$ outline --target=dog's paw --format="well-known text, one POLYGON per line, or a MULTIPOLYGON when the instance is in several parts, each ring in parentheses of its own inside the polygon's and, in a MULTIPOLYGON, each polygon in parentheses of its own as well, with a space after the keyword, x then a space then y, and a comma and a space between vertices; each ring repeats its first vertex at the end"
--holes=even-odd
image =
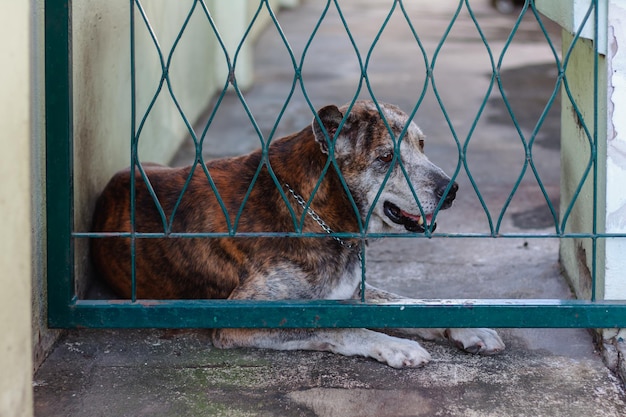
POLYGON ((390 337, 385 344, 378 345, 372 351, 370 356, 379 361, 385 363, 394 368, 401 368, 410 367, 414 368, 423 366, 430 361, 431 357, 429 353, 417 342, 410 340, 390 337))
POLYGON ((505 344, 495 330, 486 328, 457 328, 446 330, 446 337, 460 349, 473 354, 488 355, 497 354, 505 349, 505 344))

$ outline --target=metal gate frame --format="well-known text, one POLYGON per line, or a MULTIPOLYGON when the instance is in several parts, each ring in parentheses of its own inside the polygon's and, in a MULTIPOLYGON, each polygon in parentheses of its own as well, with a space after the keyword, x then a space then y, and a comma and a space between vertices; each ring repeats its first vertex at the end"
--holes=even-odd
MULTIPOLYGON (((362 300, 334 301, 154 300, 78 300, 74 288, 74 240, 91 236, 73 231, 73 137, 71 0, 45 0, 46 180, 48 317, 50 327, 69 328, 83 327, 100 328, 108 327, 129 328, 232 328, 261 327, 274 328, 365 327, 374 328, 397 327, 440 327, 619 328, 626 327, 626 303, 591 300, 541 300, 523 299, 473 300, 407 300, 400 303, 369 303, 362 300)), ((526 237, 590 238, 593 242, 592 284, 595 289, 597 247, 599 239, 626 238, 624 234, 599 233, 596 229, 597 193, 597 160, 598 80, 597 47, 596 43, 593 134, 589 136, 592 157, 587 172, 592 172, 594 185, 594 216, 593 231, 589 233, 564 233, 564 226, 551 235, 499 235, 493 228, 489 238, 526 237)), ((592 0, 586 17, 594 20, 597 34, 598 11, 597 0, 592 0)), ((131 232, 123 235, 132 239, 141 238, 139 233, 131 232)), ((363 240, 372 236, 362 232, 353 236, 363 240)), ((129 0, 132 16, 138 0, 129 0)), ((267 0, 260 0, 259 9, 264 6, 270 9, 267 0)), ((524 6, 536 12, 533 5, 528 3, 524 6)), ((470 237, 460 234, 445 237, 470 237)), ((563 70, 559 77, 566 80, 563 70)), ((240 236, 235 231, 228 236, 240 236)))

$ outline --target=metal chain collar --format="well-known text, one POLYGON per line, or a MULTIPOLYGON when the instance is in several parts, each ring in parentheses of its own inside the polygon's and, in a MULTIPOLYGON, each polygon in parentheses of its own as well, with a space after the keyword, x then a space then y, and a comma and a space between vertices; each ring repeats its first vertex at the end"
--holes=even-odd
MULTIPOLYGON (((293 197, 296 201, 306 212, 325 232, 329 234, 335 233, 314 210, 311 206, 307 207, 307 204, 303 197, 298 194, 286 183, 284 183, 284 186, 287 190, 293 197)), ((355 245, 347 243, 343 240, 335 235, 331 237, 338 242, 344 247, 350 249, 355 247, 355 245)))

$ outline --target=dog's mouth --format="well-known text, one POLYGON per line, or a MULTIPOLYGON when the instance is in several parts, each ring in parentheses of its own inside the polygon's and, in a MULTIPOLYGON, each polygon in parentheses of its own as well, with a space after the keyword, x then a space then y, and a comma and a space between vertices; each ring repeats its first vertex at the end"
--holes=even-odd
MULTIPOLYGON (((404 226, 407 231, 419 233, 423 233, 432 221, 432 214, 425 215, 426 223, 422 217, 422 216, 409 213, 404 211, 394 204, 388 201, 385 201, 383 207, 385 215, 394 223, 404 226)), ((436 228, 436 223, 433 222, 431 232, 434 232, 436 228)))

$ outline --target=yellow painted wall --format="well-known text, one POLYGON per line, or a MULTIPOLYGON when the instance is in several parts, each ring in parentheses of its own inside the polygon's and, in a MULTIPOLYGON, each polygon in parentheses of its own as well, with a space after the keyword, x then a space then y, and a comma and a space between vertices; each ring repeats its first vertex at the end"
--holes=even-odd
MULTIPOLYGON (((565 216, 589 161, 591 148, 585 131, 566 92, 562 89, 561 160, 561 198, 560 202, 561 220, 565 216)), ((581 38, 577 41, 570 58, 566 72, 569 89, 586 125, 588 132, 593 136, 594 128, 593 63, 595 54, 592 41, 581 38)), ((562 265, 575 291, 578 298, 588 299, 591 294, 592 243, 590 239, 561 239, 560 256, 562 265)), ((602 118, 606 113, 606 62, 604 56, 600 55, 598 64, 599 68, 598 127, 598 187, 596 221, 598 233, 604 230, 606 167, 606 120, 602 118)), ((591 171, 569 214, 566 233, 591 233, 593 223, 593 171, 591 171)), ((604 292, 604 240, 600 239, 598 245, 596 295, 601 300, 604 292)), ((564 52, 570 46, 573 36, 565 29, 562 34, 564 52)))
POLYGON ((0 55, 3 63, 0 67, 0 77, 2 84, 0 91, 0 119, 2 146, 0 157, 0 213, 2 220, 2 234, 0 238, 0 346, 0 417, 32 416, 31 335, 30 331, 31 313, 31 257, 30 234, 31 227, 29 211, 30 203, 30 152, 31 146, 30 123, 30 4, 26 1, 6 1, 0 3, 0 28, 11 36, 0 36, 0 55))

